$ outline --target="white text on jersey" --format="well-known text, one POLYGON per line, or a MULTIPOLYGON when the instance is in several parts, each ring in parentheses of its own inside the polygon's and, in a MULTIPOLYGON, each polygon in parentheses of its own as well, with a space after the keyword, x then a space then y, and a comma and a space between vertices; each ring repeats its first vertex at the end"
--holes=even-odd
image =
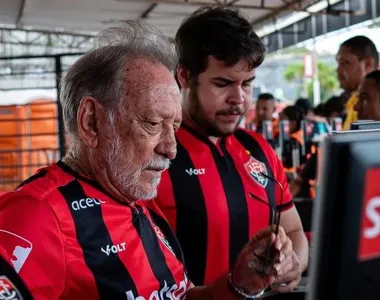
POLYGON ((188 173, 190 176, 195 175, 204 175, 205 173, 205 168, 197 169, 189 168, 191 169, 187 169, 185 170, 187 174, 188 173))
POLYGON ((71 203, 71 206, 73 210, 77 211, 83 209, 84 209, 95 206, 96 205, 100 205, 105 203, 107 202, 98 199, 92 198, 83 198, 85 199, 76 200, 71 203))
POLYGON ((117 253, 122 252, 126 250, 126 243, 124 242, 116 245, 107 245, 104 250, 103 246, 101 249, 101 251, 109 256, 112 253, 116 254, 117 253))
POLYGON ((152 292, 149 298, 146 298, 142 296, 135 297, 135 296, 132 291, 130 291, 126 292, 127 300, 180 300, 185 299, 185 295, 187 288, 187 279, 181 281, 179 285, 175 284, 170 287, 168 286, 166 281, 164 281, 164 285, 159 291, 157 290, 152 292))

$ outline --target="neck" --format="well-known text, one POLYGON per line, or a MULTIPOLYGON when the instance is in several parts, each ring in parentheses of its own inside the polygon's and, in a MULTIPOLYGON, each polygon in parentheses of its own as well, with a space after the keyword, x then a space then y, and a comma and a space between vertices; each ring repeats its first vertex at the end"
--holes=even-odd
POLYGON ((108 174, 107 169, 104 164, 102 169, 97 170, 96 168, 93 168, 87 155, 83 151, 80 153, 69 152, 62 160, 63 162, 75 172, 82 176, 92 180, 102 187, 106 194, 110 195, 110 196, 118 201, 123 203, 130 204, 134 202, 133 200, 130 200, 129 196, 124 195, 112 182, 108 174))
POLYGON ((62 161, 74 171, 80 175, 86 177, 90 179, 95 180, 95 177, 88 160, 86 155, 76 154, 75 153, 71 151, 67 154, 66 154, 62 161))
POLYGON ((212 143, 217 144, 218 140, 219 142, 220 137, 212 136, 210 136, 191 118, 188 114, 184 112, 183 115, 183 122, 188 126, 189 126, 200 134, 202 135, 211 141, 212 143))

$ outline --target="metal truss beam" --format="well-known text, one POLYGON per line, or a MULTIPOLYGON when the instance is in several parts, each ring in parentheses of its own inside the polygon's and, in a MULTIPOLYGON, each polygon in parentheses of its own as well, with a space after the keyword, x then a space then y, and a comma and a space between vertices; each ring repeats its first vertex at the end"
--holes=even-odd
POLYGON ((22 29, 10 28, 0 28, 0 41, 2 55, 20 55, 21 53, 28 54, 28 53, 32 54, 37 48, 39 53, 52 53, 59 49, 58 52, 71 51, 87 51, 91 45, 93 37, 92 35, 80 34, 73 34, 65 32, 53 32, 22 29))
POLYGON ((239 9, 251 9, 270 10, 274 10, 280 8, 277 6, 254 5, 248 5, 238 4, 239 0, 233 0, 229 2, 225 1, 218 1, 210 2, 194 0, 193 1, 189 0, 190 1, 184 0, 149 0, 149 2, 159 4, 169 4, 184 5, 207 6, 212 6, 210 5, 218 6, 222 6, 233 7, 239 9))

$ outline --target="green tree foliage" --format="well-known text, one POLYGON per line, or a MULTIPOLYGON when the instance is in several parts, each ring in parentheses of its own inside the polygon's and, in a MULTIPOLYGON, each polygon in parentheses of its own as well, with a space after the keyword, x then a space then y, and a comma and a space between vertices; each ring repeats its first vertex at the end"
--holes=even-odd
MULTIPOLYGON (((320 83, 321 100, 324 102, 333 94, 338 90, 339 84, 336 73, 336 68, 327 64, 323 62, 318 62, 318 76, 320 83)), ((296 82, 303 83, 298 92, 299 96, 304 89, 305 91, 304 85, 306 85, 308 95, 307 95, 309 99, 313 99, 313 84, 312 80, 303 78, 303 63, 293 63, 288 66, 285 70, 284 75, 284 79, 289 82, 296 82)))

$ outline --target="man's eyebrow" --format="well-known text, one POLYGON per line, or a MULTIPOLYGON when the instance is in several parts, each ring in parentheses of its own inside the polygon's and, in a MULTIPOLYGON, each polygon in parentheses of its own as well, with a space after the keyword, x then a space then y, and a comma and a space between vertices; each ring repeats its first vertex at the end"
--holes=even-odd
POLYGON ((252 81, 257 77, 255 76, 252 77, 248 79, 244 80, 244 82, 248 82, 252 81))
MULTIPOLYGON (((211 79, 213 80, 217 80, 227 82, 235 82, 238 80, 233 80, 228 78, 222 77, 215 77, 211 79)), ((242 82, 248 82, 252 81, 257 77, 255 76, 252 77, 247 79, 242 82)))
POLYGON ((212 79, 212 80, 216 80, 228 82, 233 82, 233 80, 227 78, 221 77, 215 77, 213 78, 212 79))

